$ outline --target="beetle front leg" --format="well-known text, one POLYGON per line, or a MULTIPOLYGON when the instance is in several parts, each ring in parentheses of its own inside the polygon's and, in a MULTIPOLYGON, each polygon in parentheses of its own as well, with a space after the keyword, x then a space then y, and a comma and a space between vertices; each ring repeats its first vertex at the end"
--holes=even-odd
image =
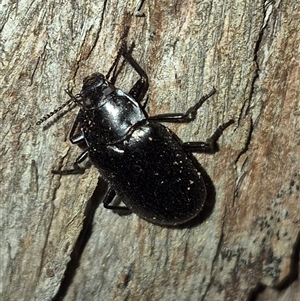
POLYGON ((182 144, 182 146, 186 151, 191 152, 216 153, 214 152, 218 151, 217 141, 227 127, 234 123, 234 120, 229 120, 228 122, 224 124, 219 126, 212 136, 205 142, 186 142, 182 144))
MULTIPOLYGON (((88 158, 88 149, 86 149, 76 160, 73 164, 73 169, 65 170, 52 170, 52 173, 55 174, 65 175, 74 174, 83 174, 85 170, 86 169, 81 167, 78 165, 88 158)), ((85 140, 84 133, 80 132, 76 134, 75 133, 80 123, 81 116, 80 112, 79 112, 73 124, 72 128, 70 132, 69 139, 70 140, 72 144, 81 144, 85 145, 86 148, 87 146, 85 140)))
POLYGON ((69 140, 70 140, 72 144, 78 144, 84 142, 85 142, 84 136, 82 132, 76 133, 77 130, 80 124, 82 117, 82 113, 83 112, 79 111, 73 124, 69 135, 69 140))
POLYGON ((150 120, 153 120, 159 122, 171 122, 175 123, 182 122, 189 122, 194 120, 196 116, 197 111, 207 99, 211 97, 216 92, 215 87, 212 91, 202 97, 201 98, 195 105, 189 108, 186 112, 187 113, 172 113, 160 114, 155 116, 151 116, 146 119, 150 120))
POLYGON ((140 78, 134 85, 129 92, 129 96, 130 94, 136 101, 141 102, 143 99, 148 89, 149 85, 148 81, 148 77, 146 73, 140 66, 132 56, 130 52, 127 51, 126 45, 121 46, 123 47, 122 54, 126 61, 133 67, 135 71, 139 74, 140 78))

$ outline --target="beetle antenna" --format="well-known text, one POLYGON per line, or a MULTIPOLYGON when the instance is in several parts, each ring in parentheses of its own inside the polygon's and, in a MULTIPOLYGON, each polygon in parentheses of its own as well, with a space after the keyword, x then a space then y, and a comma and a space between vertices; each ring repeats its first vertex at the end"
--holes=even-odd
POLYGON ((58 112, 60 111, 65 107, 73 102, 77 103, 76 95, 75 97, 67 88, 65 91, 70 97, 70 99, 51 112, 47 114, 41 118, 36 122, 36 125, 39 125, 54 115, 58 112))

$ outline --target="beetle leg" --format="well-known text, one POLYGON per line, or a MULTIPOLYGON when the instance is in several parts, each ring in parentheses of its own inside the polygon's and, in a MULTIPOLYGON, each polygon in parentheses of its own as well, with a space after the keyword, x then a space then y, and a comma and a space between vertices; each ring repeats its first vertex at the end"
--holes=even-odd
POLYGON ((82 114, 81 111, 79 111, 73 124, 69 135, 69 140, 70 138, 71 143, 76 144, 84 141, 84 137, 79 137, 82 139, 79 139, 77 138, 79 134, 75 134, 80 124, 82 118, 82 114), (79 141, 80 140, 82 141, 79 141))
POLYGON ((220 125, 211 137, 205 142, 186 142, 182 144, 182 146, 186 151, 193 152, 216 153, 214 152, 218 151, 217 141, 227 127, 234 123, 234 121, 230 119, 227 123, 220 125))
POLYGON ((159 122, 175 122, 173 123, 182 122, 189 122, 194 120, 196 116, 197 111, 207 99, 211 97, 216 91, 215 88, 212 91, 200 98, 200 100, 193 106, 189 108, 186 112, 187 113, 172 113, 160 114, 155 116, 151 116, 146 119, 150 120, 153 120, 159 122))
POLYGON ((141 77, 134 85, 129 92, 129 96, 130 94, 137 102, 141 103, 148 89, 148 85, 149 87, 147 80, 143 77, 141 77))
POLYGON ((103 201, 103 204, 106 209, 115 210, 123 210, 130 211, 130 209, 124 206, 117 206, 109 205, 113 200, 116 196, 116 193, 114 189, 110 188, 109 189, 106 194, 103 201))
POLYGON ((73 165, 73 169, 65 170, 52 170, 51 172, 54 174, 66 175, 73 174, 83 174, 86 168, 83 168, 78 165, 88 158, 88 149, 87 149, 77 158, 73 165))
POLYGON ((85 138, 83 133, 81 132, 76 134, 75 134, 71 136, 70 135, 70 140, 72 144, 76 144, 85 143, 85 138))
POLYGON ((74 122, 69 135, 69 139, 72 144, 78 144, 85 149, 83 153, 78 156, 76 160, 73 164, 73 169, 65 170, 52 170, 52 173, 55 174, 65 175, 74 174, 83 174, 86 168, 83 168, 78 165, 88 158, 88 149, 86 144, 84 135, 81 131, 76 133, 76 130, 77 131, 81 121, 82 115, 81 111, 79 111, 74 122))
POLYGON ((135 71, 139 74, 140 78, 134 85, 129 92, 129 96, 130 94, 136 101, 141 102, 143 99, 149 87, 148 78, 147 74, 145 72, 135 60, 129 52, 127 51, 126 46, 124 46, 122 54, 127 62, 133 67, 135 71))
MULTIPOLYGON (((88 149, 84 149, 86 150, 81 154, 80 155, 73 164, 73 169, 65 170, 52 170, 52 173, 55 174, 65 175, 74 174, 83 174, 85 170, 86 169, 81 167, 78 165, 88 158, 88 149)), ((84 134, 81 132, 75 134, 76 131, 80 123, 81 115, 81 113, 79 112, 74 122, 70 132, 69 138, 72 144, 81 144, 87 148, 87 146, 85 142, 84 134)))
POLYGON ((113 201, 114 197, 115 199, 116 194, 115 190, 114 190, 111 188, 110 187, 106 194, 104 198, 103 203, 104 207, 108 209, 111 209, 111 206, 108 205, 113 201))

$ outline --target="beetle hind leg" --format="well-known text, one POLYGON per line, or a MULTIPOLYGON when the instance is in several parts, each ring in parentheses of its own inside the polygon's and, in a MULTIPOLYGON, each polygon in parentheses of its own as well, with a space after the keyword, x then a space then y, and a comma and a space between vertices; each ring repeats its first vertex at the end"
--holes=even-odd
POLYGON ((131 213, 131 210, 127 207, 123 206, 109 205, 113 201, 116 196, 116 193, 114 189, 110 188, 109 189, 106 194, 103 201, 104 208, 112 210, 122 211, 126 211, 127 213, 131 213))

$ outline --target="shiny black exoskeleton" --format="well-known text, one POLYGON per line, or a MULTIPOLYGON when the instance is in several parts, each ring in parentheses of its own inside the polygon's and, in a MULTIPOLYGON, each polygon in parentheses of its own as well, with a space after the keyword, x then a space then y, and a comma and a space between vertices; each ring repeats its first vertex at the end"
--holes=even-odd
MULTIPOLYGON (((115 209, 120 207, 110 206, 115 196, 119 196, 128 209, 147 221, 165 226, 182 224, 194 218, 200 212, 207 197, 206 187, 203 178, 192 157, 191 152, 216 152, 216 142, 225 128, 232 124, 232 120, 219 127, 207 142, 190 142, 182 143, 175 134, 158 122, 189 122, 194 120, 197 111, 204 101, 210 97, 216 90, 203 97, 183 114, 177 113, 148 116, 141 103, 148 88, 148 80, 146 74, 132 57, 125 49, 122 54, 126 60, 136 70, 140 77, 128 94, 112 85, 101 73, 96 73, 84 79, 81 92, 75 96, 68 92, 72 100, 81 107, 70 134, 70 139, 72 143, 84 145, 86 150, 77 158, 72 171, 56 171, 55 173, 63 174, 80 171, 79 163, 83 162, 88 157, 110 186, 103 202, 106 208, 115 209)), ((41 119, 40 123, 45 120, 41 119)))

